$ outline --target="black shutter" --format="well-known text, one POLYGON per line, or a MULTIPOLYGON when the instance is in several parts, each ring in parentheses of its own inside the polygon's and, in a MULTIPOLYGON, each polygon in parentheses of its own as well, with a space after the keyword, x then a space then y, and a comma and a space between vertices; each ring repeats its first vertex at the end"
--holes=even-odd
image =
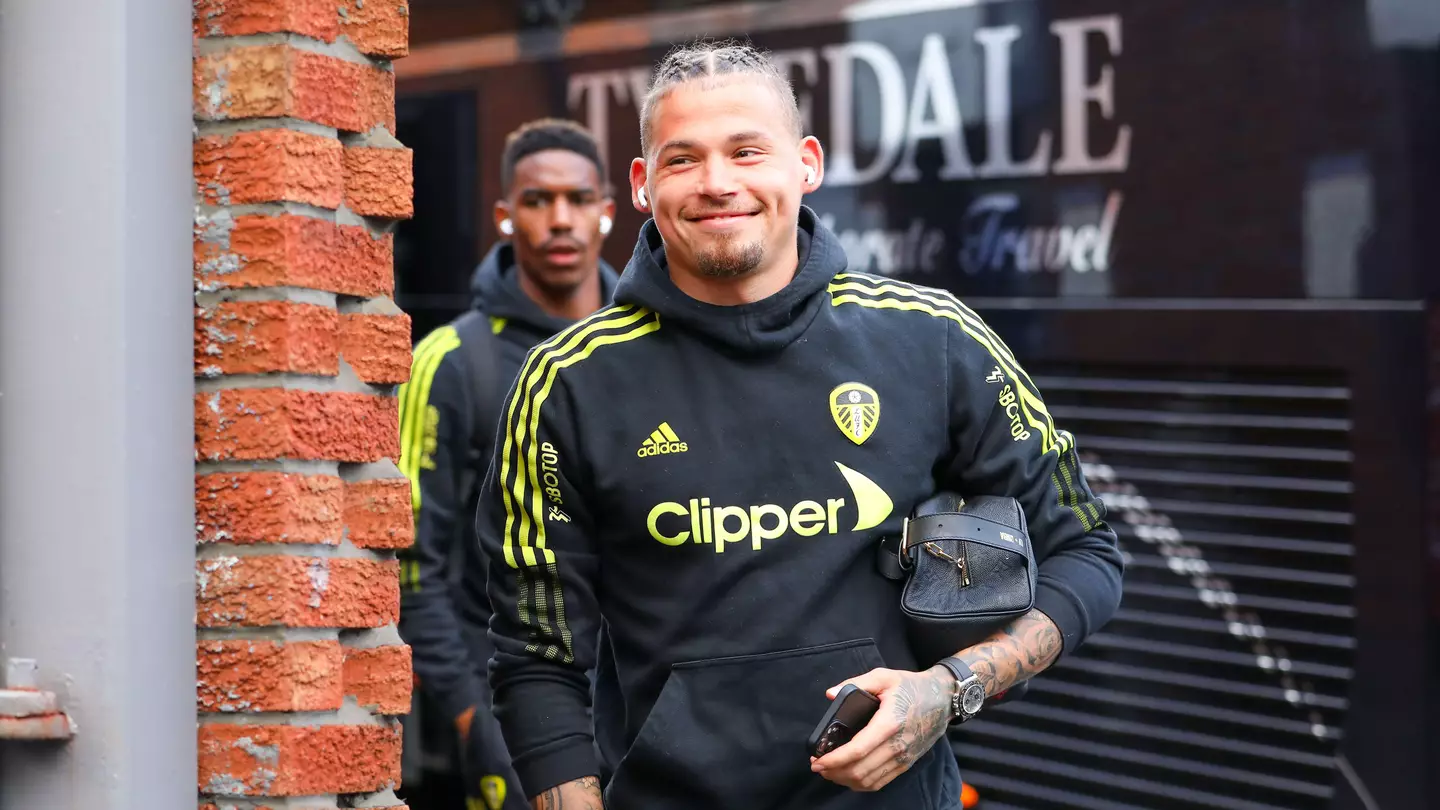
POLYGON ((961 729, 957 748, 965 778, 981 790, 985 810, 1012 808, 1285 808, 1328 808, 1355 647, 1349 390, 1339 372, 1297 372, 1274 368, 1188 368, 1036 364, 1030 370, 1057 423, 1075 435, 1091 487, 1105 499, 1127 557, 1124 598, 1118 616, 1084 647, 1036 682, 1024 701, 999 707, 961 729))

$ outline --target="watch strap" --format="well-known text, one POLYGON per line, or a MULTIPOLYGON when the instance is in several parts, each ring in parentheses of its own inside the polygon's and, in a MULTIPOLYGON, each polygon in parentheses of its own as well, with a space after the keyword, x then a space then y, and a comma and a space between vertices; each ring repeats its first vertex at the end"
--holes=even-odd
POLYGON ((956 682, 951 699, 951 724, 961 723, 970 718, 964 712, 962 700, 965 687, 972 681, 978 681, 978 678, 964 661, 955 657, 947 657, 936 662, 950 671, 954 675, 956 682))
POLYGON ((940 660, 938 664, 947 668, 953 673, 956 679, 957 683, 962 684, 974 676, 973 672, 963 660, 955 657, 947 657, 940 660))

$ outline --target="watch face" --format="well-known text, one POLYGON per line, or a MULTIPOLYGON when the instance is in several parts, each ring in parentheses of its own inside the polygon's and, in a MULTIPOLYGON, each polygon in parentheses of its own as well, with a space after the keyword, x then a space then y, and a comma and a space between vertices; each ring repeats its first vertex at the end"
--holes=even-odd
POLYGON ((964 711, 968 714, 973 714, 979 711, 983 703, 984 697, 984 687, 979 684, 973 684, 966 688, 962 698, 963 706, 964 711))

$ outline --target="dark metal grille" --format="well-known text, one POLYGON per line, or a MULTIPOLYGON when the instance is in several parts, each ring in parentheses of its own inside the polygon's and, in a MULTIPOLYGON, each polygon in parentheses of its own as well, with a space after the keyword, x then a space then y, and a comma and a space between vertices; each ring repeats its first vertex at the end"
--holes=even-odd
POLYGON ((1075 367, 1031 370, 1057 424, 1075 435, 1089 483, 1105 500, 1127 558, 1124 599, 1117 616, 1080 651, 1034 682, 1026 700, 996 708, 960 730, 957 747, 966 779, 982 791, 985 810, 1016 808, 1310 809, 1328 807, 1354 652, 1349 391, 1341 378, 1281 371, 1075 367))

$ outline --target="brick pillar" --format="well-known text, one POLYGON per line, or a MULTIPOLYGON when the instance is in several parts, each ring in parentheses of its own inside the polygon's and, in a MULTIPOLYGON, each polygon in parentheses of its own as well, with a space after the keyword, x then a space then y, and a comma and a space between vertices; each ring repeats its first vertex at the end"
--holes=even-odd
POLYGON ((396 549, 413 541, 409 486, 398 470, 397 386, 409 375, 410 323, 393 302, 393 223, 412 214, 411 153, 394 139, 394 59, 407 53, 408 9, 404 0, 194 0, 195 373, 198 804, 206 808, 397 807, 401 741, 397 715, 410 709, 410 653, 395 631, 399 602, 396 549))

